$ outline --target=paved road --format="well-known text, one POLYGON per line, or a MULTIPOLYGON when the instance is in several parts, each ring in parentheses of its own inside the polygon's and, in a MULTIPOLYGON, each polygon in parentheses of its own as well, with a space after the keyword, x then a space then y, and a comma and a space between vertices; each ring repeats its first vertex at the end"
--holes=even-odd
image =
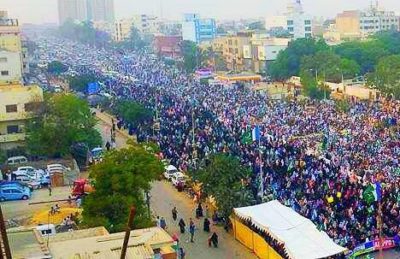
MULTIPOLYGON (((254 254, 235 240, 233 236, 225 232, 224 228, 218 227, 211 227, 211 229, 216 231, 219 236, 220 248, 209 248, 207 241, 209 234, 204 232, 202 223, 204 219, 196 220, 194 216, 195 206, 194 202, 184 193, 177 192, 170 182, 164 181, 157 181, 152 184, 151 197, 151 208, 154 215, 158 215, 164 217, 167 222, 167 230, 171 235, 175 234, 179 237, 180 243, 186 251, 186 258, 195 259, 212 259, 216 258, 220 259, 227 258, 225 259, 237 258, 244 259, 257 258, 254 254), (173 222, 171 211, 175 205, 178 211, 178 221, 182 216, 188 226, 189 218, 193 218, 198 229, 195 234, 195 243, 186 242, 190 239, 188 233, 181 236, 176 222, 173 222)), ((109 139, 109 129, 111 122, 111 117, 104 113, 97 112, 96 115, 99 120, 98 128, 104 139, 109 139)), ((130 137, 125 131, 117 132, 116 139, 117 149, 126 146, 126 141, 130 137)))

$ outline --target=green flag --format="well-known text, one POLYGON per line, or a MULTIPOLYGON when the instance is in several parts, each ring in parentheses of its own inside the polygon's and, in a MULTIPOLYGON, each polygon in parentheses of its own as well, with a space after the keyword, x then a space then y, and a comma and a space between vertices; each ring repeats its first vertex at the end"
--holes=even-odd
POLYGON ((372 204, 375 200, 374 192, 374 188, 370 183, 365 189, 363 192, 362 197, 363 195, 363 199, 368 205, 372 204))
POLYGON ((253 142, 252 139, 252 133, 251 131, 247 131, 242 135, 241 140, 242 144, 251 144, 253 142))

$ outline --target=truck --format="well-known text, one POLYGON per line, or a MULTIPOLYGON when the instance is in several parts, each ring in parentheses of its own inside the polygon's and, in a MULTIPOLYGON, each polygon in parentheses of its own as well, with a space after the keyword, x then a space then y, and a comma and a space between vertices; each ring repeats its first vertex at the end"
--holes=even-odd
POLYGON ((74 181, 72 190, 71 195, 74 197, 79 198, 88 194, 94 191, 94 189, 92 185, 88 179, 79 179, 74 181))

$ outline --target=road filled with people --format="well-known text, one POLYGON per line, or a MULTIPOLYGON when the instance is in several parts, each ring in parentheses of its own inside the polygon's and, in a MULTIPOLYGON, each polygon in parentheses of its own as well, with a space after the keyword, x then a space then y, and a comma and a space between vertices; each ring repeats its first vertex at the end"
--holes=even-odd
POLYGON ((183 171, 191 170, 212 153, 225 153, 239 158, 243 164, 252 168, 251 186, 255 197, 263 199, 275 198, 311 220, 337 243, 351 249, 359 244, 378 237, 379 231, 377 222, 378 202, 367 203, 363 198, 363 192, 370 183, 380 183, 382 187, 382 203, 383 234, 388 237, 394 237, 399 233, 400 171, 400 135, 399 126, 400 102, 391 100, 368 102, 350 99, 348 111, 340 111, 333 101, 292 100, 270 100, 267 95, 253 91, 240 85, 230 86, 201 84, 190 75, 184 73, 174 66, 168 66, 152 55, 144 52, 128 54, 115 49, 99 49, 62 39, 48 37, 37 39, 41 61, 58 60, 68 65, 76 74, 93 73, 102 80, 102 91, 118 99, 132 99, 155 111, 161 127, 156 131, 147 125, 128 125, 140 141, 152 139, 158 143, 162 151, 162 155, 183 171), (258 142, 243 141, 243 136, 257 125, 262 133, 258 142))

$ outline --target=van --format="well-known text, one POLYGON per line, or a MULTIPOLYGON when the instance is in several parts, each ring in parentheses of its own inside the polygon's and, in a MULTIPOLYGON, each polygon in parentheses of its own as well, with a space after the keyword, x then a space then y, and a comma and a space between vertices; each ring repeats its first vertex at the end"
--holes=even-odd
POLYGON ((171 179, 172 183, 175 187, 178 187, 180 185, 184 187, 186 184, 187 176, 180 172, 178 172, 173 175, 172 175, 171 179))
POLYGON ((13 156, 15 157, 11 157, 7 159, 6 164, 9 165, 14 165, 25 164, 29 161, 28 160, 25 156, 13 156))
POLYGON ((176 173, 178 172, 178 170, 175 166, 171 165, 165 167, 164 176, 167 180, 171 180, 172 176, 176 173))

